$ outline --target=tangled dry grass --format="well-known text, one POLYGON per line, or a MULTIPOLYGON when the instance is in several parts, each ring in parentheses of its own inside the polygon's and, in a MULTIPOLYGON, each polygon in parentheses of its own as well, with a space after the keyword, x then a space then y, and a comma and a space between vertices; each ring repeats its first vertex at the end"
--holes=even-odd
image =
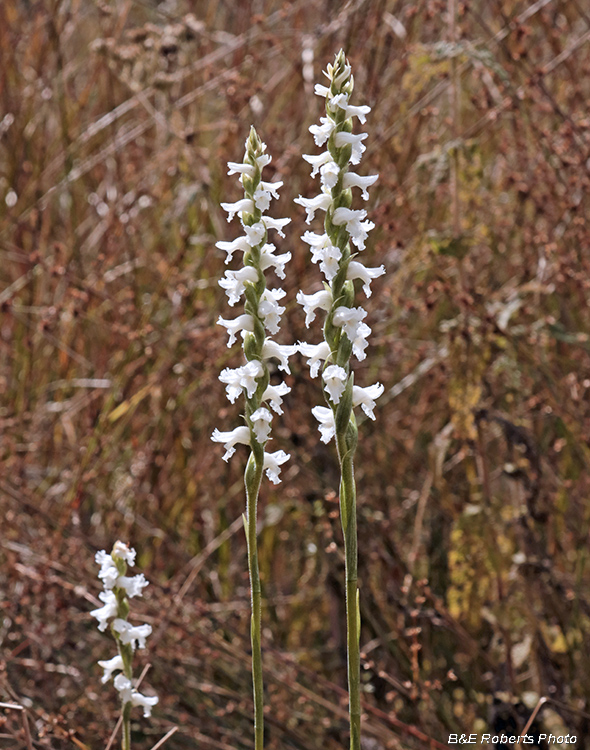
MULTIPOLYGON (((285 181, 276 215, 295 217, 281 251, 292 251, 284 343, 305 337, 302 316, 293 301, 298 287, 311 291, 316 275, 299 238, 304 218, 290 200, 314 192, 302 155, 314 149, 307 129, 321 110, 310 89, 340 46, 352 61, 359 96, 373 107, 364 171, 382 175, 372 194, 371 218, 377 225, 365 260, 387 268, 368 303, 373 348, 358 377, 387 386, 374 423, 362 423, 357 469, 366 750, 445 747, 448 733, 523 726, 539 698, 548 697, 537 726, 573 731, 588 748, 590 592, 588 577, 590 400, 589 311, 590 16, 582 0, 460 2, 454 29, 446 0, 292 1, 4 0, 0 5, 0 511, 0 700, 26 707, 30 737, 18 711, 0 709, 0 747, 105 748, 118 712, 114 692, 100 686, 97 662, 109 649, 87 613, 98 603, 93 553, 120 538, 131 541, 150 583, 140 616, 153 625, 149 680, 161 698, 153 720, 134 723, 135 748, 151 748, 171 727, 179 727, 165 747, 252 748, 248 627, 249 605, 242 520, 243 492, 239 460, 225 466, 209 438, 214 426, 238 420, 226 404, 217 374, 235 359, 215 321, 226 305, 217 283, 224 263, 214 241, 232 238, 218 203, 239 198, 226 174, 226 160, 239 160, 252 121, 275 156, 268 178, 285 181)), ((308 411, 321 397, 302 362, 293 363, 286 413, 274 441, 294 456, 278 489, 266 485, 260 511, 269 748, 340 748, 347 738, 341 545, 337 513, 337 462, 331 450, 320 444, 308 411)))

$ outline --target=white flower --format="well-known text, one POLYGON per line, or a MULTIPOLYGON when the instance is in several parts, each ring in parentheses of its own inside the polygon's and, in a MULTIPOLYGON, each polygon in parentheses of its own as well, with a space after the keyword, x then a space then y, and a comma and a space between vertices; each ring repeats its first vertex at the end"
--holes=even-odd
POLYGON ((360 323, 357 328, 355 334, 354 339, 352 339, 352 347, 353 353, 360 362, 366 358, 365 350, 368 345, 367 338, 371 332, 371 328, 364 323, 360 323))
POLYGON ((278 414, 282 414, 283 410, 281 409, 282 401, 282 397, 291 391, 291 388, 285 383, 283 382, 276 386, 268 385, 262 396, 262 401, 268 401, 271 408, 278 414))
POLYGON ((265 407, 261 407, 252 413, 251 418, 254 433, 255 433, 258 443, 263 444, 268 440, 271 430, 272 413, 265 407))
POLYGON ((353 244, 360 250, 364 249, 366 239, 370 230, 374 228, 374 224, 370 221, 362 221, 366 216, 366 210, 354 210, 341 207, 334 210, 332 221, 336 226, 346 224, 346 228, 351 237, 353 244))
POLYGON ((325 391, 329 394, 330 398, 334 404, 338 404, 343 393, 346 387, 348 376, 345 369, 337 365, 331 365, 326 368, 322 374, 322 378, 325 384, 325 391))
POLYGON ((255 168, 253 165, 246 163, 242 163, 228 162, 229 169, 227 173, 228 175, 239 174, 241 175, 244 174, 251 178, 255 175, 255 168))
POLYGON ((242 425, 235 428, 234 430, 225 432, 220 431, 216 428, 213 433, 211 439, 215 442, 224 443, 224 448, 227 450, 223 457, 223 461, 228 461, 231 456, 235 453, 235 446, 237 443, 249 445, 250 443, 250 431, 247 426, 242 425))
POLYGON ((321 125, 311 125, 309 128, 309 132, 313 135, 315 143, 318 147, 322 147, 326 142, 333 131, 335 127, 334 121, 327 117, 320 117, 320 121, 321 125))
POLYGON ((150 624, 145 624, 137 626, 133 626, 125 620, 118 618, 113 621, 113 628, 119 635, 120 641, 125 645, 130 645, 134 652, 137 647, 141 649, 145 648, 145 641, 152 631, 150 624))
POLYGON ((359 163, 366 148, 361 142, 368 137, 368 133, 353 134, 342 131, 335 134, 334 138, 334 142, 337 148, 341 148, 347 145, 351 145, 352 149, 350 161, 354 165, 359 163))
POLYGON ((315 310, 318 308, 328 311, 332 304, 332 292, 324 289, 312 294, 307 295, 300 291, 297 294, 296 299, 298 303, 304 307, 304 311, 306 315, 305 327, 309 327, 310 323, 315 319, 315 310))
POLYGON ((282 449, 273 453, 264 452, 264 462, 263 467, 270 481, 277 485, 280 481, 279 475, 280 473, 280 466, 290 458, 290 454, 286 454, 282 449))
POLYGON ((288 364, 288 357, 292 356, 297 351, 297 347, 292 345, 280 345, 268 338, 266 338, 262 348, 262 355, 264 359, 275 358, 279 360, 279 369, 290 374, 290 370, 288 364))
POLYGON ((350 261, 347 272, 347 279, 350 280, 361 279, 363 283, 363 289, 367 297, 371 296, 370 282, 374 279, 377 278, 385 273, 385 268, 382 264, 379 268, 367 268, 362 263, 355 261, 350 261))
POLYGON ((327 211, 331 204, 331 196, 327 193, 321 193, 321 194, 311 199, 307 199, 300 196, 296 199, 294 199, 294 202, 304 207, 307 213, 306 223, 310 224, 315 215, 315 210, 322 210, 327 211))
POLYGON ((158 696, 147 697, 132 687, 131 681, 124 674, 120 674, 115 677, 114 685, 119 693, 121 700, 123 704, 131 703, 134 706, 142 706, 144 710, 143 715, 147 717, 151 716, 151 708, 158 703, 158 696))
POLYGON ((142 595, 142 589, 149 585, 143 574, 139 574, 133 577, 121 576, 117 579, 116 586, 124 589, 128 597, 133 598, 133 597, 142 595))
POLYGON ((135 562, 136 555, 136 551, 132 548, 131 548, 126 544, 118 540, 114 545, 111 554, 113 558, 117 558, 125 560, 129 566, 133 566, 135 562))
POLYGON ((253 196, 256 207, 261 211, 265 211, 269 208, 271 197, 278 199, 278 189, 283 186, 283 182, 269 183, 261 181, 253 196))
POLYGON ((221 203, 222 209, 229 213, 227 220, 229 223, 237 212, 242 217, 243 213, 253 214, 254 210, 254 204, 252 200, 248 198, 243 198, 234 203, 221 203))
POLYGON ((339 265, 342 255, 342 251, 336 246, 332 245, 331 241, 326 233, 319 235, 307 230, 302 236, 302 240, 310 245, 310 249, 312 254, 312 263, 320 263, 320 269, 325 276, 327 281, 330 282, 339 270, 339 265))
POLYGON ((312 167, 311 177, 315 177, 319 169, 324 165, 328 163, 334 163, 331 154, 327 151, 323 153, 318 155, 303 155, 303 159, 307 161, 312 167))
POLYGON ((263 216, 262 220, 267 229, 273 229, 277 231, 279 235, 284 238, 286 236, 282 230, 287 224, 291 222, 291 218, 276 219, 267 216, 263 216))
POLYGON ((336 185, 340 172, 340 167, 333 161, 329 161, 320 168, 320 177, 322 186, 326 190, 332 190, 336 185))
POLYGON ((229 305, 232 306, 236 303, 244 292, 246 282, 255 283, 258 279, 258 273, 254 267, 250 266, 246 266, 235 271, 229 270, 225 272, 224 278, 219 280, 219 286, 225 290, 229 300, 229 305))
POLYGON ((338 326, 343 328, 350 341, 352 342, 356 335, 357 328, 361 321, 366 317, 367 313, 361 307, 351 308, 340 306, 334 311, 333 321, 334 325, 338 326))
POLYGON ((227 264, 233 259, 233 253, 237 250, 244 252, 250 249, 251 246, 246 237, 242 236, 230 242, 224 241, 219 241, 216 243, 216 247, 228 253, 225 262, 227 264))
POLYGON ((131 694, 131 702, 133 706, 143 706, 143 717, 150 717, 152 707, 156 705, 159 700, 157 696, 146 696, 134 689, 131 694))
POLYGON ((223 326, 228 330, 229 338, 227 346, 231 347, 236 340, 237 333, 243 331, 253 332, 254 328, 254 320, 252 316, 248 314, 243 314, 232 320, 226 320, 219 316, 217 323, 223 326))
POLYGON ((99 622, 98 629, 103 633, 106 629, 109 619, 116 616, 118 608, 116 596, 112 590, 99 592, 99 599, 104 602, 104 606, 89 612, 91 616, 96 618, 99 622))
POLYGON ((116 582, 116 581, 120 574, 111 555, 106 553, 106 551, 102 550, 96 553, 95 558, 96 563, 102 566, 97 576, 102 580, 105 589, 112 589, 116 582))
POLYGON ((98 661, 98 665, 104 669, 104 674, 100 681, 104 684, 109 680, 114 672, 118 670, 123 670, 124 666, 123 660, 120 654, 118 654, 109 660, 98 661))
POLYGON ((329 95, 329 88, 321 84, 315 84, 314 91, 315 94, 319 96, 326 97, 329 95))
POLYGON ((367 416, 373 420, 375 420, 375 416, 373 410, 375 407, 375 400, 384 392, 384 386, 377 382, 376 384, 366 387, 353 386, 353 407, 360 406, 367 416))
POLYGON ((274 268, 277 275, 280 279, 285 279, 285 273, 284 269, 286 264, 291 258, 291 253, 289 252, 278 255, 274 255, 272 251, 276 249, 275 245, 267 243, 261 249, 260 263, 259 265, 261 270, 263 271, 270 267, 274 268))
POLYGON ((327 444, 336 433, 334 414, 330 408, 319 406, 312 407, 312 413, 319 422, 319 429, 321 436, 321 441, 327 444))
POLYGON ((330 355, 330 349, 329 345, 326 341, 322 341, 320 344, 314 345, 303 342, 299 342, 298 347, 300 352, 303 356, 310 357, 307 361, 308 366, 310 366, 310 376, 315 378, 321 365, 321 361, 327 359, 330 355))
POLYGON ((241 395, 243 389, 245 389, 249 398, 251 398, 256 390, 257 386, 256 378, 262 377, 264 370, 262 364, 257 360, 251 360, 241 367, 234 369, 227 368, 222 371, 219 376, 219 380, 226 385, 226 390, 229 401, 232 403, 241 395))
POLYGON ((250 247, 255 247, 262 242, 266 234, 266 225, 261 221, 259 221, 250 226, 244 224, 243 227, 247 238, 247 242, 250 247))
POLYGON ((261 296, 258 309, 258 314, 263 320, 266 328, 270 333, 274 334, 278 333, 279 329, 280 317, 286 308, 279 305, 278 300, 282 299, 287 293, 278 287, 277 289, 266 289, 261 296))
POLYGON ((364 200, 368 200, 369 196, 367 188, 373 185, 378 179, 379 175, 363 176, 350 172, 344 174, 343 185, 344 189, 348 189, 354 187, 359 187, 362 192, 362 196, 364 200))
POLYGON ((366 124, 366 115, 371 111, 371 107, 366 105, 356 106, 348 104, 348 96, 344 94, 339 94, 331 100, 333 104, 345 110, 346 119, 356 116, 362 124, 366 124))

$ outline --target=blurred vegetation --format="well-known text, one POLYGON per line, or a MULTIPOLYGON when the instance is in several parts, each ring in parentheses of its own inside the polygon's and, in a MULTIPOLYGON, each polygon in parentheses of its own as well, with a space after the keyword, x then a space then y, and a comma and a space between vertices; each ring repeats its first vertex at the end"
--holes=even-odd
MULTIPOLYGON (((280 250, 294 253, 288 272, 284 344, 307 336, 294 293, 316 289, 320 277, 299 237, 306 225, 292 198, 316 193, 301 153, 316 153, 308 128, 322 108, 301 58, 313 50, 313 82, 342 45, 354 66, 357 104, 371 104, 363 174, 380 173, 368 210, 377 226, 364 260, 387 268, 367 305, 373 335, 368 358, 356 367, 358 384, 385 383, 375 423, 363 421, 357 461, 366 750, 445 747, 449 732, 521 730, 541 696, 548 699, 535 720, 538 729, 578 735, 578 747, 590 747, 590 584, 588 580, 590 399, 589 310, 590 14, 583 0, 475 0, 458 4, 455 32, 443 0, 240 0, 3 0, 0 4, 0 672, 0 699, 26 705, 35 748, 104 748, 118 714, 114 689, 101 686, 97 659, 109 657, 112 646, 88 615, 100 590, 93 553, 122 538, 138 548, 140 568, 152 583, 139 607, 153 628, 146 681, 161 697, 153 719, 134 722, 135 748, 150 748, 173 725, 180 728, 164 747, 245 750, 253 746, 248 630, 249 598, 243 530, 243 453, 225 465, 209 434, 236 426, 240 408, 228 405, 217 373, 241 359, 214 321, 228 310, 217 281, 225 267, 214 241, 236 237, 218 203, 241 197, 224 164, 239 159, 252 122, 275 157, 265 179, 286 182, 274 215, 295 217, 280 250)), ((337 462, 332 446, 321 445, 309 408, 322 400, 319 385, 296 358, 283 420, 276 420, 273 445, 293 454, 278 488, 265 483, 260 510, 269 748, 339 749, 347 742, 342 540, 337 511, 337 462)), ((1 710, 0 747, 27 747, 19 713, 1 710)))

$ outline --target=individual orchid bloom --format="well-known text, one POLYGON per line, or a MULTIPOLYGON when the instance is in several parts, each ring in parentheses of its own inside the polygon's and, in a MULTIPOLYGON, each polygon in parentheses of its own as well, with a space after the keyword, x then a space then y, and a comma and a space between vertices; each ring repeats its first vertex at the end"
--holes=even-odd
POLYGON ((341 207, 335 209, 332 219, 335 226, 346 225, 346 229, 350 236, 352 243, 360 250, 365 249, 365 241, 370 230, 374 228, 373 222, 369 221, 362 221, 367 215, 365 209, 357 210, 353 210, 341 207))
POLYGON ((364 200, 368 200, 369 196, 367 188, 373 185, 378 179, 378 175, 363 176, 347 171, 343 178, 343 186, 345 190, 353 187, 357 187, 361 189, 361 194, 364 200))
POLYGON ((257 360, 248 361, 244 366, 235 369, 227 368, 220 373, 219 380, 226 385, 226 390, 228 399, 232 404, 241 395, 243 391, 246 391, 248 398, 252 398, 257 388, 257 380, 263 376, 264 372, 263 365, 257 360))
POLYGON ((342 327, 351 342, 355 338, 358 326, 362 320, 366 317, 367 313, 362 307, 352 308, 348 308, 344 306, 338 306, 334 312, 333 321, 335 326, 342 327))
POLYGON ((353 407, 361 406, 361 407, 364 412, 370 419, 375 420, 374 411, 376 399, 381 396, 384 390, 384 386, 377 382, 376 384, 366 387, 353 386, 352 395, 352 399, 353 407))
POLYGON ((311 223, 314 218, 316 209, 326 211, 330 206, 332 201, 331 196, 327 193, 321 193, 321 194, 311 199, 307 199, 300 196, 293 201, 297 203, 305 208, 307 213, 306 223, 311 223))
POLYGON ((215 246, 227 253, 225 264, 230 263, 233 258, 233 253, 237 250, 242 252, 246 252, 250 249, 250 245, 248 241, 247 237, 239 237, 230 242, 222 241, 217 242, 215 246))
POLYGON ((229 168, 227 173, 228 175, 239 174, 240 176, 244 174, 251 179, 255 175, 255 166, 251 164, 245 163, 228 162, 228 166, 229 168))
POLYGON ((151 708, 158 703, 158 696, 146 696, 133 688, 131 680, 122 674, 115 676, 114 685, 118 692, 123 704, 129 703, 133 706, 142 706, 144 710, 143 715, 145 718, 151 716, 151 708))
POLYGON ((335 123, 329 117, 320 117, 320 121, 321 125, 312 125, 309 129, 314 138, 315 143, 318 147, 322 147, 326 142, 335 128, 335 123))
POLYGON ((270 481, 277 485, 280 481, 280 466, 290 459, 290 455, 281 450, 272 453, 264 452, 264 469, 270 481))
POLYGON ((279 360, 279 369, 289 374, 290 372, 288 362, 288 358, 292 356, 297 351, 297 347, 293 345, 280 345, 268 338, 264 342, 262 349, 262 355, 264 359, 274 358, 279 360))
POLYGON ((108 622, 108 620, 116 615, 118 606, 116 597, 112 590, 106 590, 99 593, 99 599, 104 602, 103 607, 94 610, 90 612, 90 615, 96 618, 99 622, 98 628, 101 632, 105 632, 108 622))
POLYGON ((334 437, 336 431, 334 414, 331 408, 320 406, 316 406, 311 409, 312 413, 319 422, 319 429, 322 442, 327 443, 334 437))
POLYGON ((345 389, 348 379, 348 375, 345 369, 337 365, 330 365, 323 371, 322 378, 325 384, 325 390, 334 404, 338 404, 345 389))
POLYGON ((241 217, 243 213, 252 213, 254 206, 253 199, 245 198, 233 203, 221 203, 221 207, 229 214, 227 220, 229 223, 237 212, 241 217))
POLYGON ((371 332, 371 328, 362 321, 356 328, 352 340, 351 338, 352 347, 352 351, 355 357, 360 361, 364 360, 366 356, 365 350, 368 345, 367 339, 371 332))
POLYGON ((146 648, 146 638, 153 632, 150 624, 132 625, 127 621, 129 610, 129 598, 140 597, 148 583, 142 573, 132 576, 127 575, 128 567, 135 565, 136 551, 123 542, 117 541, 109 555, 103 550, 95 555, 96 562, 100 565, 99 577, 103 583, 104 589, 98 596, 106 604, 101 609, 92 611, 91 615, 99 619, 99 630, 104 631, 108 623, 116 641, 118 653, 110 659, 97 662, 103 670, 101 681, 105 685, 117 671, 113 683, 121 698, 123 731, 122 750, 130 750, 130 713, 129 708, 140 704, 144 709, 144 716, 149 716, 152 708, 158 701, 157 697, 144 696, 133 687, 132 676, 132 661, 135 648, 146 648), (114 583, 111 568, 116 569, 117 575, 114 583))
POLYGON ((270 333, 274 334, 278 333, 279 329, 280 317, 284 313, 286 308, 279 305, 278 301, 286 295, 285 291, 281 289, 266 289, 261 295, 258 307, 258 312, 260 317, 264 322, 265 327, 270 333))
POLYGON ((307 230, 302 236, 302 240, 310 245, 313 263, 319 263, 320 269, 328 282, 331 282, 339 269, 342 256, 342 252, 340 248, 332 244, 327 234, 318 235, 307 230))
POLYGON ((146 647, 146 638, 151 634, 152 630, 151 626, 147 624, 137 626, 133 626, 125 620, 117 617, 113 622, 113 630, 118 633, 122 644, 130 645, 134 652, 137 648, 142 649, 146 647))
POLYGON ((273 229, 277 231, 280 237, 284 238, 285 236, 283 229, 287 224, 291 222, 291 218, 275 219, 271 217, 264 216, 262 220, 267 230, 268 229, 273 229))
POLYGON ((365 133, 355 134, 339 131, 334 137, 334 141, 337 148, 342 148, 350 144, 352 151, 350 161, 353 165, 360 163, 363 154, 366 149, 362 142, 364 140, 369 136, 365 133))
POLYGON ((264 212, 270 207, 271 198, 278 199, 278 190, 283 184, 282 180, 279 182, 273 183, 261 182, 259 186, 253 194, 254 204, 260 210, 264 212))
POLYGON ((326 289, 307 295, 299 291, 296 298, 298 303, 303 306, 306 317, 305 324, 308 329, 310 324, 315 318, 315 311, 319 308, 328 311, 332 305, 332 293, 326 289))
POLYGON ((259 407, 251 416, 252 428, 256 437, 256 440, 261 444, 265 444, 269 438, 271 430, 272 414, 266 407, 259 407))
POLYGON ((385 268, 382 264, 379 268, 367 268, 362 263, 355 261, 351 261, 348 266, 347 275, 347 280, 353 280, 360 279, 363 283, 363 290, 367 298, 371 296, 371 292, 370 285, 371 281, 379 277, 385 273, 385 268))
POLYGON ((299 342, 298 346, 300 353, 304 356, 309 357, 307 363, 310 368, 310 373, 311 377, 316 377, 322 362, 330 357, 330 346, 325 340, 316 345, 310 344, 303 342, 299 342))
POLYGON ((260 261, 259 267, 263 271, 269 268, 274 268, 276 275, 281 279, 285 280, 285 265, 292 257, 290 252, 277 255, 273 255, 273 250, 277 248, 272 244, 265 244, 261 250, 260 261))
POLYGON ((312 167, 311 177, 315 177, 318 172, 320 168, 327 164, 334 163, 329 151, 327 151, 319 155, 303 155, 303 157, 312 167))
POLYGON ((242 225, 245 232, 248 245, 253 248, 258 246, 266 236, 267 229, 263 221, 258 221, 251 225, 242 225))
POLYGON ((227 345, 229 349, 235 342, 238 334, 244 331, 249 332, 253 332, 254 328, 254 318, 248 314, 243 314, 232 320, 225 320, 220 316, 217 322, 228 330, 229 337, 227 345))
POLYGON ((124 668, 124 663, 120 654, 119 654, 108 660, 98 661, 98 665, 105 671, 100 681, 104 684, 109 681, 115 671, 122 671, 124 668))
POLYGON ((119 576, 116 582, 117 587, 124 589, 128 597, 132 598, 137 596, 141 596, 143 588, 147 587, 148 582, 143 574, 139 574, 131 577, 125 576, 119 576))
POLYGON ((334 161, 330 160, 320 167, 320 179, 323 192, 327 192, 336 187, 338 179, 340 175, 340 168, 334 161))
POLYGON ((282 406, 283 401, 282 397, 291 391, 291 388, 285 383, 283 382, 276 386, 274 386, 269 384, 263 394, 261 400, 264 402, 268 402, 270 407, 279 415, 283 413, 282 406))
POLYGON ((234 306, 245 292, 246 283, 255 283, 258 279, 258 272, 253 266, 246 266, 235 271, 229 270, 225 272, 224 278, 219 280, 219 286, 225 290, 229 300, 229 305, 234 306))
POLYGON ((226 451, 223 457, 223 461, 228 461, 235 452, 235 444, 250 444, 250 429, 246 426, 242 425, 237 427, 233 430, 224 432, 220 431, 216 428, 213 433, 211 439, 215 442, 224 443, 224 447, 226 451))

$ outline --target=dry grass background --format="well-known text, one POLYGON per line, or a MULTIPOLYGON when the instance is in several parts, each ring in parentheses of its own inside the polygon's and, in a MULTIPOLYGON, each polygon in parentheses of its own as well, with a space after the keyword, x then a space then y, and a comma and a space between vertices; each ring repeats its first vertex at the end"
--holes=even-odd
MULTIPOLYGON (((138 608, 153 626, 147 680, 161 698, 153 719, 134 722, 135 748, 149 748, 174 725, 180 728, 165 747, 245 750, 253 746, 248 643, 249 602, 243 529, 242 454, 225 465, 209 434, 237 425, 240 408, 228 406, 217 374, 240 359, 214 320, 228 308, 217 282, 225 266, 214 241, 235 237, 218 202, 241 197, 224 163, 240 159, 251 122, 275 156, 266 178, 286 182, 274 215, 295 217, 280 251, 291 251, 283 343, 307 336, 294 293, 317 287, 319 276, 299 238, 305 224, 292 198, 316 192, 301 154, 315 151, 308 129, 323 105, 302 75, 302 50, 314 50, 314 80, 342 45, 353 63, 357 102, 372 105, 362 173, 381 173, 369 206, 376 227, 364 260, 387 268, 367 305, 373 336, 369 357, 357 366, 357 383, 384 382, 376 423, 363 422, 358 455, 360 566, 366 750, 444 747, 449 733, 521 727, 540 696, 549 698, 536 723, 547 730, 570 730, 589 748, 590 592, 588 581, 590 394, 589 316, 590 13, 584 0, 475 0, 459 4, 455 43, 445 0, 238 1, 4 0, 0 5, 0 644, 0 699, 26 705, 34 748, 104 748, 118 711, 113 689, 101 687, 96 659, 109 657, 112 646, 88 615, 99 591, 93 553, 121 538, 133 544, 151 585, 138 608)), ((285 415, 273 444, 293 454, 278 488, 265 484, 260 511, 269 748, 342 748, 347 732, 341 538, 337 513, 337 462, 331 446, 321 445, 309 409, 322 398, 301 359, 294 361, 285 415)), ((27 748, 19 714, 0 710, 0 747, 27 748)))

